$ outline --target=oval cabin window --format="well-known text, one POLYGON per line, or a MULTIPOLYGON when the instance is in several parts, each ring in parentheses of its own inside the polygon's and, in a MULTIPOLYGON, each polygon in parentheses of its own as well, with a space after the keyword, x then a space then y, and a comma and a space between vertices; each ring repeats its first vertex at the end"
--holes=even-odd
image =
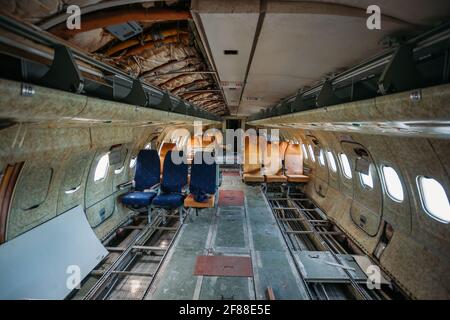
POLYGON ((433 218, 443 223, 450 223, 450 207, 448 199, 445 191, 443 187, 439 182, 432 178, 422 176, 418 178, 419 189, 422 201, 423 206, 426 212, 433 218))
POLYGON ((394 169, 388 166, 384 166, 383 169, 383 174, 387 191, 388 195, 394 200, 400 202, 404 201, 404 194, 402 184, 400 178, 397 173, 394 169))
POLYGON ((315 157, 313 149, 311 145, 308 145, 308 147, 311 157, 312 161, 315 162, 315 157))
POLYGON ((321 148, 319 155, 318 160, 319 158, 319 164, 320 162, 321 166, 325 166, 325 162, 323 150, 321 148))
POLYGON ((134 168, 136 164, 137 159, 138 158, 135 157, 131 158, 129 166, 130 168, 134 168))
POLYGON ((335 160, 333 155, 332 152, 328 151, 327 153, 327 157, 331 168, 333 172, 337 172, 337 168, 335 160))
POLYGON ((109 165, 109 156, 108 154, 104 154, 99 160, 96 167, 94 175, 94 180, 95 182, 103 179, 106 177, 109 165))
POLYGON ((341 162, 343 170, 344 176, 349 179, 353 178, 352 177, 352 173, 350 165, 348 158, 345 154, 341 153, 339 157, 340 157, 341 162))
POLYGON ((301 144, 302 151, 306 160, 310 159, 309 158, 306 148, 304 144, 301 144))

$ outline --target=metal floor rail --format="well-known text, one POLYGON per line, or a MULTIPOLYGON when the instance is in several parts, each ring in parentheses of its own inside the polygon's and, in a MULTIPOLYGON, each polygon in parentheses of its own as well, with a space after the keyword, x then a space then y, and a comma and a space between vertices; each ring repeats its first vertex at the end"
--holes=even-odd
POLYGON ((180 224, 178 215, 166 215, 166 224, 164 224, 161 215, 158 215, 151 224, 134 226, 123 227, 122 229, 140 230, 137 235, 129 235, 131 241, 126 246, 110 247, 106 247, 110 253, 117 252, 121 252, 117 258, 109 267, 104 270, 95 270, 90 273, 93 276, 101 275, 97 282, 90 288, 88 292, 83 298, 83 300, 108 300, 119 284, 128 281, 127 277, 141 277, 150 278, 149 282, 145 284, 145 289, 141 291, 142 295, 130 295, 125 298, 130 299, 134 299, 143 300, 147 294, 169 251, 182 225, 180 224), (154 246, 147 243, 160 239, 163 234, 166 235, 171 234, 170 243, 166 246, 154 246), (144 272, 137 270, 136 266, 139 262, 141 269, 143 264, 156 264, 152 272, 144 272), (149 260, 144 262, 141 258, 144 255, 152 255, 157 260, 149 260))
MULTIPOLYGON (((268 188, 264 194, 286 242, 296 263, 295 253, 301 251, 325 251, 330 253, 333 257, 337 265, 344 265, 339 256, 339 254, 350 254, 335 237, 344 235, 307 196, 302 193, 293 193, 285 192, 281 189, 268 188)), ((374 300, 389 299, 389 297, 380 290, 370 290, 355 281, 349 271, 344 268, 342 269, 347 275, 349 280, 349 284, 323 283, 319 282, 313 283, 309 283, 303 279, 307 285, 312 299, 350 299, 354 298, 364 300, 374 300)), ((297 265, 301 277, 303 278, 301 271, 302 267, 297 265)))

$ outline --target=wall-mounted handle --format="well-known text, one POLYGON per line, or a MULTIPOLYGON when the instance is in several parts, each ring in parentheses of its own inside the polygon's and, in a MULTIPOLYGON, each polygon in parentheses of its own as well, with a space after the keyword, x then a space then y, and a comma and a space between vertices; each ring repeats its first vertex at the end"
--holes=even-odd
POLYGON ((72 194, 76 192, 81 188, 81 184, 79 185, 78 186, 71 189, 65 191, 65 194, 72 194))

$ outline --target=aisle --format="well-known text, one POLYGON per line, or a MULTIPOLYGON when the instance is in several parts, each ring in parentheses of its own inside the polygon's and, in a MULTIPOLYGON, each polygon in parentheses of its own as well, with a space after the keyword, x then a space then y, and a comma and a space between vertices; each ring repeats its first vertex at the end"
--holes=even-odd
MULTIPOLYGON (((146 299, 229 299, 233 300, 242 299, 267 299, 267 289, 271 287, 277 299, 303 299, 307 297, 287 248, 272 214, 258 186, 248 186, 242 183, 240 177, 232 173, 228 173, 224 175, 220 191, 219 204, 217 209, 207 209, 200 212, 199 216, 192 215, 193 221, 189 221, 184 225, 146 299), (202 276, 194 275, 196 264, 197 256, 224 256, 247 257, 251 259, 253 277, 243 276, 202 276)), ((227 266, 239 273, 239 266, 227 266)))

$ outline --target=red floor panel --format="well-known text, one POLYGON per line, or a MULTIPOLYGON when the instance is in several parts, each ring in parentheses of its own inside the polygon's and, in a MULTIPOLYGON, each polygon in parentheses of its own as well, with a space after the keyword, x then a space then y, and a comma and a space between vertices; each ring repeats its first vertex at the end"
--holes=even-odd
POLYGON ((218 201, 219 206, 243 206, 244 204, 244 195, 243 191, 225 190, 220 190, 219 195, 219 203, 218 201))
POLYGON ((203 276, 223 276, 246 277, 253 277, 252 262, 250 257, 234 256, 197 256, 196 264, 194 272, 194 275, 203 276))

